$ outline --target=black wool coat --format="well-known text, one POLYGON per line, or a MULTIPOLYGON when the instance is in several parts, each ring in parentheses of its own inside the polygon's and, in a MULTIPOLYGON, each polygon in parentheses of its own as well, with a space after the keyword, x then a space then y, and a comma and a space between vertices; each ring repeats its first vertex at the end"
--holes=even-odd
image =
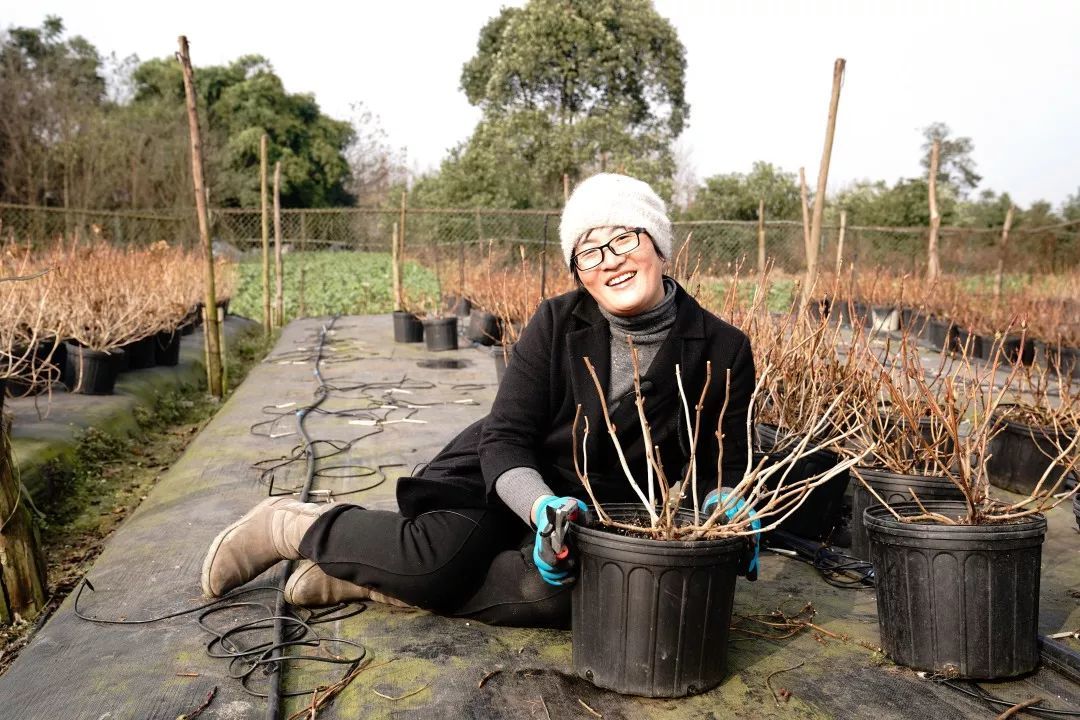
MULTIPOLYGON (((579 454, 585 416, 589 422, 589 434, 584 446, 588 454, 589 480, 600 502, 638 502, 623 471, 605 425, 600 399, 583 359, 590 357, 606 396, 610 369, 610 329, 595 300, 581 288, 543 302, 515 345, 490 414, 460 433, 419 476, 399 479, 398 502, 406 516, 440 508, 481 507, 501 503, 494 490, 496 479, 508 469, 525 466, 536 469, 557 495, 570 495, 589 500, 574 468, 571 431, 578 403, 583 407, 577 435, 579 454)), ((724 448, 722 466, 725 484, 736 484, 744 471, 747 455, 746 415, 755 380, 751 343, 743 332, 707 311, 680 286, 676 288, 676 319, 641 382, 646 414, 669 484, 681 479, 690 458, 690 437, 677 387, 675 369, 679 364, 692 418, 706 377, 706 362, 711 360, 712 378, 703 408, 696 455, 700 497, 716 486, 718 446, 716 431, 725 392, 725 377, 730 369, 729 402, 723 418, 724 448)), ((645 449, 632 391, 610 412, 629 467, 647 494, 645 449)))

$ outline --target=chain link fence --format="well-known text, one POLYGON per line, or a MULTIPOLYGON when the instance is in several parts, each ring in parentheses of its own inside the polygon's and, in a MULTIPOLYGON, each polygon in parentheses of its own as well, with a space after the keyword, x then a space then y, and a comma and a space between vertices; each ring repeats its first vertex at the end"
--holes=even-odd
MULTIPOLYGON (((443 273, 462 273, 467 265, 485 257, 505 264, 524 259, 541 267, 561 270, 564 263, 558 239, 559 211, 407 208, 404 215, 406 253, 443 273)), ((79 210, 0 204, 0 233, 6 239, 41 244, 58 238, 99 237, 120 244, 147 244, 161 241, 193 247, 199 241, 195 213, 191 210, 135 211, 131 212, 79 210)), ((331 208, 281 210, 281 238, 289 250, 326 250, 389 251, 393 226, 403 219, 399 209, 331 208)), ((839 227, 825 226, 818 257, 821 269, 835 268, 838 253, 845 266, 920 274, 926 269, 927 228, 845 227, 841 249, 839 227)), ((705 274, 725 275, 735 267, 756 268, 762 252, 757 222, 713 221, 675 222, 676 249, 692 237, 688 253, 691 264, 699 260, 705 274)), ((1009 273, 1043 274, 1064 272, 1080 267, 1080 222, 1043 228, 1013 230, 1005 247, 1005 267, 1009 273)), ((1000 255, 1000 229, 941 228, 939 237, 942 271, 960 276, 995 272, 1000 255)), ((764 223, 764 255, 780 272, 797 273, 805 269, 805 247, 801 222, 773 221, 764 223)), ((262 217, 259 210, 217 209, 211 211, 211 234, 216 243, 228 243, 241 252, 261 247, 262 217)), ((270 234, 272 243, 274 231, 271 217, 270 234)))

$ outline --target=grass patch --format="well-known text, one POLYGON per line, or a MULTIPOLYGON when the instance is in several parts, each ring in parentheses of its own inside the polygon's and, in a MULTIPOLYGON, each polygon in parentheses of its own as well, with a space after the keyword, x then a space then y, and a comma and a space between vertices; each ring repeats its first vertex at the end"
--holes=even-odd
MULTIPOLYGON (((787 312, 796 298, 796 291, 797 285, 795 279, 773 278, 770 283, 766 304, 769 312, 787 312)), ((732 280, 728 278, 719 279, 711 278, 702 278, 699 301, 714 307, 721 307, 726 296, 730 291, 732 280)), ((756 279, 745 278, 738 281, 737 295, 741 303, 746 304, 751 301, 759 284, 756 279)))
MULTIPOLYGON (((393 303, 390 254, 374 252, 330 251, 297 251, 284 255, 283 303, 286 322, 301 316, 309 317, 339 314, 378 314, 391 312, 393 303), (301 311, 300 272, 304 268, 303 314, 301 311)), ((261 258, 256 257, 238 263, 238 285, 230 306, 230 312, 261 321, 263 309, 262 272, 261 258)), ((410 297, 436 296, 437 282, 433 272, 414 262, 406 262, 403 275, 403 286, 410 297)), ((273 303, 273 270, 271 266, 271 299, 273 303)))

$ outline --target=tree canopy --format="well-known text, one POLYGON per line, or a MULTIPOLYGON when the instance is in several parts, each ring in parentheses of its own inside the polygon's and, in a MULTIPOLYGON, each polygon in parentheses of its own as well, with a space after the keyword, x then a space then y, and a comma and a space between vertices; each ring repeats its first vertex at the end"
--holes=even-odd
POLYGON ((569 175, 572 182, 600 170, 618 170, 637 175, 667 190, 674 168, 671 144, 685 126, 690 110, 685 98, 685 50, 671 24, 657 13, 649 0, 531 0, 523 8, 505 8, 481 29, 475 54, 462 69, 461 86, 470 102, 484 113, 471 138, 453 150, 436 175, 420 185, 432 202, 462 205, 492 204, 504 207, 555 206, 562 198, 562 175, 569 175))
POLYGON ((682 215, 683 219, 721 219, 750 221, 758 219, 759 203, 764 199, 766 220, 795 220, 801 218, 800 188, 794 173, 786 172, 770 163, 757 161, 748 174, 734 173, 717 175, 707 178, 697 192, 692 203, 682 215))

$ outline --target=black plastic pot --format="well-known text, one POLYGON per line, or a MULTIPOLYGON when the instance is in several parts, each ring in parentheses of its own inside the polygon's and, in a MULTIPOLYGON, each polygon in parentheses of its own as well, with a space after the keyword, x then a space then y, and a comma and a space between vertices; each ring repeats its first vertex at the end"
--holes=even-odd
MULTIPOLYGON (((988 479, 995 486, 1024 495, 1030 494, 1044 473, 1052 464, 1052 460, 1060 451, 1056 449, 1055 440, 1063 447, 1069 443, 1071 436, 1064 433, 1056 434, 1052 428, 1035 426, 1002 417, 1008 411, 1009 405, 995 409, 995 421, 1002 429, 992 437, 987 449, 990 454, 986 467, 988 479)), ((1052 471, 1047 480, 1052 483, 1061 473, 1052 471)))
MULTIPOLYGON (((21 397, 38 394, 45 391, 63 372, 66 352, 64 343, 54 337, 41 340, 36 345, 31 357, 27 358, 29 364, 18 369, 18 373, 6 379, 6 391, 12 397, 21 397)), ((13 349, 12 356, 21 357, 24 351, 19 349, 13 349)))
POLYGON ((152 368, 156 365, 156 336, 147 336, 123 346, 123 360, 120 367, 122 371, 152 368))
POLYGON ((71 393, 93 395, 108 395, 113 393, 123 351, 118 349, 107 352, 86 348, 67 342, 66 358, 63 381, 71 393))
POLYGON ((861 324, 865 327, 870 327, 872 322, 871 313, 871 309, 868 304, 858 301, 851 302, 852 321, 852 325, 861 324))
MULTIPOLYGON (((1038 622, 1041 550, 1047 527, 1043 516, 1033 516, 1005 524, 973 526, 899 522, 883 507, 874 507, 864 513, 876 579, 877 608, 882 647, 896 663, 950 677, 990 680, 1012 677, 1033 671, 1039 663, 1038 622)), ((927 510, 955 517, 966 513, 963 501, 924 502, 927 510)), ((892 506, 903 517, 922 513, 914 502, 892 506)))
POLYGON ((454 316, 436 318, 428 318, 423 321, 424 339, 427 350, 434 351, 454 350, 458 347, 457 324, 458 317, 454 316))
MULTIPOLYGON (((880 468, 858 467, 852 471, 863 478, 885 502, 891 505, 912 502, 910 490, 914 490, 920 501, 961 500, 963 496, 959 488, 946 477, 922 475, 903 475, 880 468)), ((878 501, 856 478, 853 482, 850 555, 862 559, 870 559, 870 552, 867 531, 863 522, 864 512, 871 507, 880 507, 878 501)))
POLYGON ((488 346, 497 344, 501 342, 502 328, 499 318, 490 312, 474 310, 470 313, 468 326, 465 334, 466 340, 488 346))
MULTIPOLYGON (((828 536, 841 518, 844 493, 849 482, 849 473, 843 472, 822 485, 810 491, 803 504, 779 525, 778 529, 806 538, 821 539, 828 536)), ((796 461, 783 482, 787 486, 825 472, 839 463, 840 459, 835 453, 819 450, 796 461)), ((755 426, 755 433, 760 452, 755 452, 754 463, 758 463, 763 455, 767 458, 766 467, 782 460, 785 454, 772 452, 777 440, 777 429, 773 426, 760 423, 755 426)), ((775 489, 784 472, 779 472, 766 485, 771 489, 775 489)))
POLYGON ((158 366, 178 366, 181 341, 181 334, 179 330, 175 331, 160 331, 154 337, 155 361, 158 366))
POLYGON ((454 303, 451 309, 456 316, 461 317, 469 317, 472 311, 472 303, 470 299, 466 297, 461 297, 454 303))
MULTIPOLYGON (((579 555, 580 575, 572 593, 572 643, 574 672, 601 688, 648 697, 678 697, 704 692, 718 685, 726 674, 728 637, 737 572, 747 544, 743 538, 694 541, 665 541, 625 536, 597 527, 572 526, 571 535, 579 555)), ((632 521, 645 517, 641 506, 613 505, 604 508, 615 520, 632 521)))
POLYGON ((936 316, 931 316, 926 322, 926 339, 935 349, 951 349, 956 332, 956 326, 948 318, 940 318, 936 316))
POLYGON ((873 306, 870 311, 871 317, 871 329, 877 332, 894 332, 900 330, 900 313, 897 308, 890 306, 873 306))
POLYGON ((1008 336, 1002 340, 1001 346, 1003 354, 1009 361, 1014 363, 1018 360, 1025 365, 1031 365, 1035 359, 1035 346, 1030 338, 1018 336, 1008 336))
POLYGON ((402 311, 393 311, 394 342, 409 343, 422 342, 424 338, 424 325, 414 314, 402 311))
POLYGON ((497 383, 501 383, 506 371, 507 365, 512 354, 513 344, 505 346, 494 346, 491 351, 495 366, 497 383))
POLYGON ((980 358, 985 357, 985 352, 983 346, 983 337, 963 327, 955 326, 948 347, 949 351, 960 352, 966 349, 968 357, 975 358, 980 358))
POLYGON ((1048 362, 1052 365, 1056 364, 1059 368, 1062 376, 1066 377, 1070 376, 1080 379, 1080 349, 1056 345, 1047 343, 1046 347, 1047 351, 1048 362))
POLYGON ((926 331, 927 316, 915 308, 902 308, 900 312, 900 324, 902 329, 907 331, 912 337, 921 337, 926 331))

